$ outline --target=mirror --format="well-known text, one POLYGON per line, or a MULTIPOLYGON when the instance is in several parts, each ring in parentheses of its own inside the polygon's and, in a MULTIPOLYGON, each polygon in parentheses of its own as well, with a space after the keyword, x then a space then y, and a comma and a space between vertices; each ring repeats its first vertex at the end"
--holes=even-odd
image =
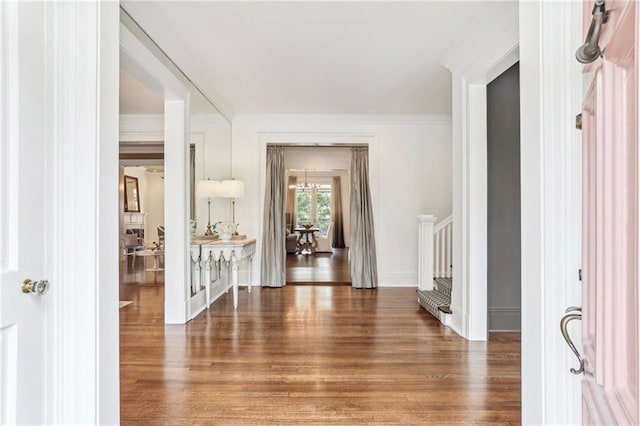
POLYGON ((124 178, 125 189, 124 212, 140 212, 138 178, 130 176, 125 175, 124 178))
POLYGON ((198 181, 210 179, 215 180, 228 179, 230 174, 230 156, 231 124, 195 87, 191 93, 190 99, 189 116, 190 140, 192 148, 191 164, 193 165, 193 172, 190 176, 191 226, 192 238, 204 236, 208 224, 230 219, 230 198, 210 198, 211 204, 209 205, 207 197, 200 197, 194 192, 198 181))

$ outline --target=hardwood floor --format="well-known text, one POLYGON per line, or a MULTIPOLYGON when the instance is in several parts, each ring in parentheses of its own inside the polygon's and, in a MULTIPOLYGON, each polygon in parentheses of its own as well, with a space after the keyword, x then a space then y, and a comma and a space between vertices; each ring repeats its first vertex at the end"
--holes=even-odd
POLYGON ((286 280, 288 284, 315 284, 320 283, 351 284, 348 260, 348 249, 334 249, 333 253, 315 253, 314 255, 290 254, 287 255, 286 269, 286 280))
POLYGON ((251 294, 241 287, 238 311, 233 311, 231 293, 217 301, 210 309, 186 325, 163 325, 163 276, 141 272, 139 268, 124 275, 121 284, 121 299, 134 301, 120 310, 121 332, 121 422, 126 425, 141 424, 331 425, 368 424, 514 424, 520 423, 520 334, 494 334, 488 343, 466 341, 439 323, 417 304, 414 288, 384 288, 376 290, 356 290, 348 286, 290 286, 280 289, 254 289, 251 294))

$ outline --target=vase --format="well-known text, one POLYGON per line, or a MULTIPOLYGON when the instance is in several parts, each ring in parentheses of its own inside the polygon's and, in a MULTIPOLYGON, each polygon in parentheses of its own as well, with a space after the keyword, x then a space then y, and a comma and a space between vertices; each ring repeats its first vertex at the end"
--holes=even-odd
POLYGON ((232 237, 232 234, 230 233, 221 233, 220 236, 220 240, 226 242, 230 241, 232 237))

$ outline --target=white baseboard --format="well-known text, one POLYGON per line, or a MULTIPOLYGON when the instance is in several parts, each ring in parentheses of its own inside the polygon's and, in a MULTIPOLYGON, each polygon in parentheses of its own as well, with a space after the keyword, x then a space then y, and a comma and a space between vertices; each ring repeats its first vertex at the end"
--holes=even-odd
POLYGON ((408 273, 385 272, 378 272, 378 287, 382 288, 387 287, 418 287, 418 277, 416 272, 408 273))

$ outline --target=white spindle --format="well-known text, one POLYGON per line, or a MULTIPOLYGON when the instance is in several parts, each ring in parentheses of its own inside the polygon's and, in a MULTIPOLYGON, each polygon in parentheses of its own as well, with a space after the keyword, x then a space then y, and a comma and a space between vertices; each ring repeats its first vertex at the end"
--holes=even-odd
POLYGON ((434 262, 434 276, 437 277, 440 275, 440 261, 441 253, 440 249, 441 243, 441 234, 440 232, 436 232, 434 236, 434 253, 435 257, 434 262))
POLYGON ((433 238, 434 246, 433 270, 435 278, 446 277, 450 278, 452 274, 451 264, 452 260, 452 217, 450 216, 434 227, 434 234, 433 238))

